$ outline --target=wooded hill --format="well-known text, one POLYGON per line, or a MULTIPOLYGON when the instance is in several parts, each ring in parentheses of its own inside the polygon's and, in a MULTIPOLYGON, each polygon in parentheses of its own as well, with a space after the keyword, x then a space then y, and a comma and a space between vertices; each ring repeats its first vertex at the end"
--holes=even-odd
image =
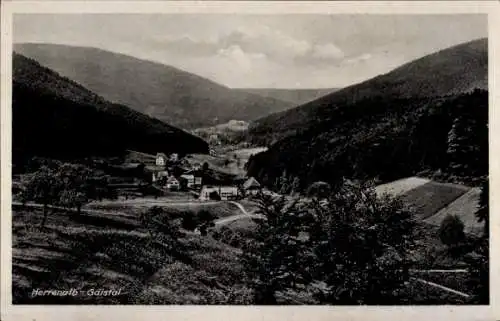
MULTIPOLYGON (((476 88, 487 90, 488 86, 487 78, 488 74, 488 52, 487 39, 480 39, 439 51, 408 63, 390 72, 373 78, 361 83, 345 88, 293 109, 270 115, 254 121, 250 129, 250 133, 256 143, 268 145, 285 137, 316 126, 322 122, 329 122, 333 124, 340 125, 334 118, 338 115, 340 109, 346 109, 360 104, 372 108, 366 101, 381 102, 399 99, 425 99, 429 97, 446 96, 469 92, 476 88)), ((369 108, 362 113, 374 113, 369 108)))
POLYGON ((269 97, 283 101, 289 102, 297 106, 304 104, 336 91, 340 88, 331 88, 309 89, 292 89, 270 88, 238 88, 237 90, 254 94, 265 97, 269 97))
POLYGON ((109 101, 125 105, 137 111, 152 116, 175 126, 188 129, 210 126, 227 122, 233 119, 249 121, 297 106, 292 103, 229 88, 202 77, 170 66, 96 48, 68 46, 64 45, 27 43, 15 45, 15 50, 21 54, 34 59, 41 64, 82 85, 109 101))
POLYGON ((195 153, 208 153, 208 144, 201 139, 179 129, 166 124, 157 119, 144 115, 125 106, 109 102, 73 81, 63 77, 33 60, 16 53, 13 54, 13 161, 17 162, 35 155, 63 159, 71 159, 99 155, 117 155, 129 149, 152 153, 160 152, 195 153))
POLYGON ((250 132, 255 143, 262 144, 278 140, 269 150, 250 159, 248 166, 248 175, 257 177, 267 185, 272 185, 278 177, 285 176, 300 179, 302 187, 314 181, 321 180, 335 183, 341 176, 359 178, 378 178, 385 181, 412 175, 425 170, 458 176, 470 181, 488 173, 488 96, 487 87, 487 41, 483 39, 447 49, 407 64, 387 74, 345 89, 290 111, 261 120, 250 132))

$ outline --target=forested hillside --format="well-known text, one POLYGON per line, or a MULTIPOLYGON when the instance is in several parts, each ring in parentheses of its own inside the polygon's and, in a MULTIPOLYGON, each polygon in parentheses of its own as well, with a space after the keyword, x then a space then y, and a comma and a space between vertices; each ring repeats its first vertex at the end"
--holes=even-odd
POLYGON ((406 99, 412 100, 460 94, 470 92, 476 88, 487 90, 488 86, 487 78, 488 72, 488 44, 487 39, 480 39, 439 51, 408 63, 386 74, 381 75, 363 82, 337 91, 311 102, 290 110, 270 115, 254 122, 250 129, 250 133, 255 143, 268 145, 290 135, 319 126, 324 122, 338 126, 342 124, 334 119, 341 112, 337 109, 355 108, 359 113, 360 118, 376 112, 370 110, 384 107, 375 104, 395 103, 399 99, 402 103, 406 99), (368 109, 357 109, 361 104, 368 109))
POLYGON ((476 90, 470 93, 433 98, 395 99, 367 99, 345 108, 338 108, 331 112, 331 119, 305 129, 300 133, 281 140, 267 151, 256 155, 249 160, 248 175, 257 177, 267 185, 273 185, 278 177, 284 176, 291 180, 296 177, 300 179, 302 187, 319 180, 335 183, 342 177, 365 178, 378 178, 385 181, 411 175, 426 170, 433 172, 438 170, 444 175, 452 175, 469 181, 487 174, 488 168, 488 91, 476 90))
POLYGON ((227 122, 233 119, 248 121, 297 106, 292 103, 229 88, 197 75, 163 64, 95 48, 48 44, 15 44, 15 50, 28 57, 35 59, 43 65, 77 82, 111 102, 123 104, 135 110, 159 119, 169 124, 186 129, 210 126, 227 122))
POLYGON ((208 153, 208 144, 201 139, 153 118, 132 110, 122 105, 110 103, 76 83, 40 65, 35 61, 15 53, 13 59, 13 152, 14 162, 20 161, 33 155, 67 159, 97 155, 116 155, 127 149, 149 152, 208 153))

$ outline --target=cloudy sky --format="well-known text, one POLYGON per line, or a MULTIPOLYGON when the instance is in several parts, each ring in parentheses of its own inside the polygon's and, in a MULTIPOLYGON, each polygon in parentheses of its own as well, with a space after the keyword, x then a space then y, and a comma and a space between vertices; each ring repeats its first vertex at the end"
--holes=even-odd
POLYGON ((355 83, 388 71, 408 61, 450 46, 478 38, 487 37, 487 18, 482 15, 275 15, 156 14, 127 15, 123 14, 31 14, 27 15, 16 15, 14 21, 14 42, 42 42, 97 47, 171 65, 211 79, 229 87, 318 88, 341 87, 355 83))

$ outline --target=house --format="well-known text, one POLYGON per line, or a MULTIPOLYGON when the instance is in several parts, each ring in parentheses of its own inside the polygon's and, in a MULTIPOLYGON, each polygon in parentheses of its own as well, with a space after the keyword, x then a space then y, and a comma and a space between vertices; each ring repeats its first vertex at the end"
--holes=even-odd
POLYGON ((167 170, 160 170, 158 171, 153 171, 152 174, 152 182, 154 183, 160 181, 164 178, 164 179, 168 178, 169 174, 167 170))
POLYGON ((195 176, 191 174, 184 174, 179 177, 187 181, 187 186, 188 188, 192 188, 194 186, 195 182, 195 176))
POLYGON ((166 188, 172 190, 179 190, 180 186, 180 184, 178 180, 173 176, 170 176, 167 180, 166 184, 166 188))
POLYGON ((167 161, 167 156, 163 153, 157 153, 156 158, 155 164, 158 166, 165 166, 167 161))
POLYGON ((194 179, 194 186, 192 187, 198 188, 202 186, 202 177, 200 176, 195 176, 194 179))
POLYGON ((210 200, 210 195, 214 192, 215 192, 219 195, 221 200, 228 200, 236 198, 238 195, 238 188, 234 186, 203 186, 203 187, 200 193, 199 199, 202 200, 210 200))
POLYGON ((261 190, 261 186, 259 182, 253 177, 251 177, 243 184, 243 188, 246 194, 249 195, 254 195, 258 194, 261 190))
POLYGON ((209 137, 209 142, 214 143, 218 142, 219 137, 218 136, 217 134, 211 134, 209 137))
POLYGON ((209 154, 209 155, 214 157, 217 156, 217 155, 214 149, 210 149, 209 154))
POLYGON ((170 161, 175 162, 177 162, 179 158, 179 155, 176 153, 172 153, 170 156, 170 161))

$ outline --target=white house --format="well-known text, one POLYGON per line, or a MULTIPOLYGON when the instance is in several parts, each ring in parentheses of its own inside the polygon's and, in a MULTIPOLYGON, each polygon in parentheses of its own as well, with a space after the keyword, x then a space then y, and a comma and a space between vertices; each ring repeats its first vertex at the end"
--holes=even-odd
POLYGON ((167 157, 164 153, 157 153, 156 157, 156 161, 155 162, 157 166, 164 166, 166 165, 167 157))
POLYGON ((221 199, 222 200, 228 200, 234 198, 238 196, 238 188, 234 186, 203 186, 203 187, 200 193, 199 199, 202 200, 210 200, 210 194, 214 192, 217 192, 221 199))
POLYGON ((165 177, 166 178, 168 178, 169 175, 167 170, 163 170, 161 171, 153 171, 152 174, 152 182, 156 182, 161 179, 165 177))
POLYGON ((198 176, 195 176, 194 181, 194 187, 201 187, 202 185, 202 177, 198 176))
POLYGON ((167 180, 166 187, 171 190, 179 190, 180 186, 179 182, 174 176, 170 176, 167 180))
POLYGON ((195 182, 195 177, 194 175, 186 174, 182 174, 184 175, 179 176, 187 181, 187 186, 188 188, 192 188, 194 186, 195 182))
POLYGON ((177 162, 179 158, 179 155, 176 153, 172 153, 170 156, 170 161, 175 162, 177 162))

